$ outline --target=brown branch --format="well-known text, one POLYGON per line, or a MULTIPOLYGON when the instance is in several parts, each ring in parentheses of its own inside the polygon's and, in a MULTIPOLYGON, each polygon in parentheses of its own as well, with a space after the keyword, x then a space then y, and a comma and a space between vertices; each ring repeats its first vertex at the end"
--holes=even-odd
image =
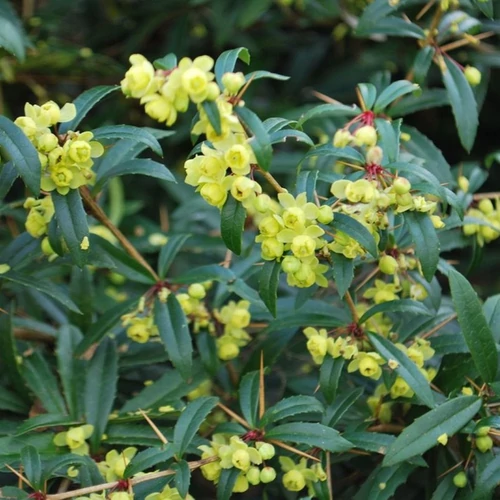
POLYGON ((278 193, 283 193, 287 192, 287 190, 281 186, 275 178, 268 172, 264 170, 260 167, 256 165, 256 170, 269 182, 278 193))
POLYGON ((425 339, 426 339, 432 335, 446 325, 452 321, 457 318, 457 314, 455 313, 450 316, 441 322, 430 330, 420 336, 420 338, 425 339))
POLYGON ((357 323, 359 322, 359 317, 354 303, 351 295, 349 291, 347 291, 345 295, 345 298, 349 308, 354 322, 357 323))

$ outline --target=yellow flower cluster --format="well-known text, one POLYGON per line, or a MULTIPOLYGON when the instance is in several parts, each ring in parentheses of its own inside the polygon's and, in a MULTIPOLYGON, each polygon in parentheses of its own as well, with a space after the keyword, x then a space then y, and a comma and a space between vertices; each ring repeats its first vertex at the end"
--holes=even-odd
POLYGON ((307 467, 307 458, 301 458, 299 463, 295 463, 290 457, 282 456, 278 458, 284 474, 282 479, 283 485, 287 490, 294 492, 298 492, 302 490, 307 486, 310 497, 315 497, 313 486, 313 483, 319 481, 323 482, 327 479, 327 475, 322 466, 321 463, 316 463, 310 467, 307 467))
POLYGON ((265 461, 273 458, 275 454, 275 449, 271 444, 259 441, 255 442, 255 447, 249 445, 237 436, 231 436, 228 441, 227 437, 221 434, 215 434, 212 439, 210 446, 203 445, 198 448, 202 451, 201 459, 217 457, 217 460, 204 465, 201 468, 202 473, 205 478, 217 484, 219 480, 222 469, 226 469, 235 468, 241 470, 232 492, 237 493, 248 491, 250 485, 256 485, 260 483, 268 483, 273 481, 276 477, 276 471, 271 467, 266 466, 259 468, 265 461))
POLYGON ((25 116, 18 117, 15 122, 37 149, 42 168, 41 183, 42 190, 49 192, 55 190, 64 195, 68 193, 70 189, 76 189, 85 185, 92 185, 95 180, 95 174, 92 170, 93 159, 101 156, 104 152, 103 145, 96 141, 92 141, 93 135, 90 131, 81 133, 72 131, 62 135, 57 135, 57 125, 71 120, 76 116, 76 107, 72 104, 67 104, 60 108, 54 101, 50 101, 41 106, 28 104, 25 105, 25 116), (53 126, 54 134, 49 128, 53 126))
POLYGON ((60 432, 55 435, 53 441, 56 446, 68 446, 72 453, 79 455, 89 455, 89 447, 86 441, 93 433, 94 427, 88 424, 77 427, 73 427, 64 432, 60 432))
POLYGON ((182 497, 177 489, 173 488, 168 485, 166 485, 161 492, 152 493, 146 496, 144 500, 195 500, 189 493, 186 497, 182 497))
POLYGON ((495 206, 492 201, 488 199, 482 199, 476 208, 471 208, 467 211, 466 216, 475 218, 484 223, 485 225, 471 223, 463 225, 463 233, 467 236, 471 236, 475 235, 478 243, 481 246, 494 240, 500 236, 500 199, 495 199, 495 206))
POLYGON ((240 348, 245 346, 250 342, 251 338, 245 329, 249 326, 251 318, 249 310, 250 302, 246 300, 241 300, 238 302, 231 301, 219 310, 214 309, 214 316, 224 327, 223 334, 217 340, 218 357, 225 361, 236 358, 240 352, 240 348))
POLYGON ((262 192, 261 186, 255 181, 246 176, 251 172, 251 165, 257 163, 254 154, 244 133, 229 133, 224 139, 212 142, 213 148, 209 147, 206 143, 202 143, 201 150, 202 154, 186 161, 184 166, 186 173, 186 183, 197 188, 203 198, 211 205, 220 208, 224 205, 229 191, 236 200, 249 204, 255 200, 257 194, 262 192))
POLYGON ((206 55, 198 57, 193 60, 186 57, 181 59, 176 67, 171 70, 155 70, 154 65, 141 54, 132 54, 129 59, 131 66, 121 83, 122 92, 128 97, 140 99, 141 104, 145 104, 145 112, 154 120, 165 123, 170 127, 177 119, 178 113, 186 112, 190 101, 199 104, 207 100, 214 101, 220 94, 220 89, 214 81, 214 75, 211 71, 214 65, 213 59, 206 55))
POLYGON ((295 197, 288 193, 278 193, 279 206, 268 204, 258 227, 260 234, 256 237, 256 241, 261 243, 261 249, 263 260, 281 260, 283 270, 287 275, 288 285, 300 287, 309 287, 315 284, 325 287, 327 286, 327 280, 324 273, 328 270, 328 266, 321 264, 317 256, 317 252, 324 251, 328 243, 322 236, 326 233, 318 224, 329 224, 333 219, 333 214, 331 208, 327 206, 318 207, 313 203, 307 201, 306 193, 302 193, 295 197))
POLYGON ((188 287, 187 293, 178 293, 176 296, 186 316, 188 321, 191 325, 193 333, 198 333, 202 329, 207 329, 211 333, 215 333, 215 327, 211 318, 210 312, 207 309, 203 300, 206 296, 206 291, 212 286, 212 282, 207 282, 203 283, 194 283, 188 287))
POLYGON ((302 331, 308 340, 307 343, 307 348, 313 359, 316 364, 322 364, 326 355, 328 354, 334 358, 342 357, 347 360, 349 360, 358 356, 358 350, 357 343, 349 336, 345 338, 338 336, 335 340, 331 337, 328 336, 326 329, 322 329, 318 330, 312 327, 307 327, 302 331))
POLYGON ((116 481, 123 478, 123 476, 125 469, 137 452, 136 447, 128 447, 119 453, 117 450, 112 450, 107 453, 104 461, 98 462, 97 466, 101 474, 106 480, 108 482, 116 481))
POLYGON ((154 318, 151 310, 145 312, 144 304, 144 300, 141 298, 138 308, 130 313, 126 314, 122 316, 122 326, 127 327, 126 334, 132 340, 139 343, 145 343, 149 341, 150 337, 154 337, 159 335, 158 329, 154 323, 154 318))

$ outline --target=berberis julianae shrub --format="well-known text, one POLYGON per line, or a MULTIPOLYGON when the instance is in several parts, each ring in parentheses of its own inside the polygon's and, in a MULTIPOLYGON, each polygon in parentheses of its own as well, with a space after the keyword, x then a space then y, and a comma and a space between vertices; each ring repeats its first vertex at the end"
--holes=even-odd
POLYGON ((476 134, 482 74, 467 51, 459 64, 449 53, 458 47, 494 50, 482 42, 477 8, 490 17, 491 0, 461 6, 458 1, 429 2, 420 12, 397 13, 410 2, 373 0, 358 19, 359 36, 394 35, 416 39, 419 50, 406 78, 391 82, 386 73, 356 87, 357 104, 344 104, 319 93, 325 104, 311 106, 294 116, 261 118, 253 111, 247 88, 259 86, 259 78, 287 79, 267 70, 244 74, 235 65, 250 62, 245 48, 224 51, 215 62, 209 55, 178 59, 173 53, 154 61, 134 53, 120 85, 93 87, 64 107, 53 101, 25 105, 24 114, 12 120, 0 115, 1 195, 0 215, 23 224, 26 232, 13 234, 0 251, 1 314, 0 319, 0 498, 59 500, 71 498, 125 500, 227 499, 247 491, 245 498, 389 499, 393 497, 490 499, 500 479, 500 380, 498 360, 500 294, 481 303, 470 282, 440 253, 471 245, 476 252, 500 235, 500 198, 497 193, 476 193, 486 176, 480 166, 468 162, 452 170, 440 151, 421 131, 403 124, 402 115, 434 106, 451 104, 461 144, 470 151, 476 134), (145 217, 138 233, 121 232, 115 199, 123 196, 120 175, 152 176, 176 201, 177 207, 161 226, 145 217), (92 107, 111 93, 159 123, 157 128, 107 124, 88 132, 83 121, 92 107), (161 157, 161 143, 184 113, 190 114, 193 148, 174 174, 158 161, 138 156, 147 149, 161 157), (426 87, 431 66, 441 76, 445 89, 426 87))

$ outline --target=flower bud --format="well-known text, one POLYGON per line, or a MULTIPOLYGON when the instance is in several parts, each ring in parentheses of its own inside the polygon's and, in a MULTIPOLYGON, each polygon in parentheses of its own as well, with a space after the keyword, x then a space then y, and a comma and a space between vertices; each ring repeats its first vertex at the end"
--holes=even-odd
POLYGON ((381 271, 385 274, 392 275, 396 273, 399 267, 397 260, 393 257, 389 255, 385 255, 380 258, 379 263, 379 267, 381 271))
POLYGON ((233 359, 237 357, 239 353, 239 348, 236 343, 225 343, 220 346, 218 350, 218 355, 220 359, 225 361, 233 359))
POLYGON ((478 207, 480 211, 487 215, 491 214, 494 211, 494 207, 492 201, 488 199, 482 199, 479 203, 478 207))
POLYGON ((398 177, 393 181, 393 186, 394 190, 397 195, 403 195, 409 192, 411 188, 411 184, 406 178, 402 177, 398 177))
POLYGON ((206 295, 206 291, 202 284, 198 283, 193 283, 195 284, 190 285, 188 289, 188 293, 191 298, 200 300, 204 298, 206 295))
POLYGON ((490 450, 493 446, 493 441, 491 437, 487 435, 488 436, 483 436, 477 437, 475 442, 476 446, 476 447, 480 452, 484 453, 490 450))
POLYGON ((308 257, 314 254, 316 248, 316 244, 313 238, 309 236, 305 235, 300 235, 293 238, 291 246, 291 249, 294 255, 299 258, 303 258, 308 257))
POLYGON ((353 138, 349 131, 345 129, 340 129, 336 131, 336 132, 333 139, 333 146, 337 148, 343 148, 347 146, 352 140, 353 138))
POLYGON ((245 471, 249 469, 250 465, 250 456, 248 452, 244 449, 238 449, 233 453, 232 458, 232 462, 233 466, 241 470, 245 471))
POLYGON ((293 256, 287 256, 283 259, 282 264, 282 268, 284 272, 288 274, 292 274, 296 272, 300 269, 301 265, 301 261, 295 257, 293 256))
POLYGON ((458 181, 459 188, 464 192, 468 192, 469 186, 469 180, 465 177, 463 176, 459 176, 458 181))
POLYGON ((260 475, 260 471, 258 467, 251 467, 246 474, 246 478, 248 482, 252 485, 257 485, 261 482, 260 475))
POLYGON ((200 191, 201 196, 211 205, 215 206, 220 208, 225 202, 227 198, 227 192, 220 184, 214 183, 208 183, 204 184, 200 191))
POLYGON ((453 482, 456 487, 459 488, 465 488, 467 484, 468 481, 465 472, 462 471, 458 473, 453 477, 453 482))
POLYGON ((225 89, 230 95, 234 95, 238 93, 238 92, 242 87, 245 83, 245 75, 241 72, 233 73, 229 72, 223 74, 222 79, 222 83, 225 89))
POLYGON ((261 456, 262 460, 269 460, 273 458, 275 454, 275 449, 273 445, 265 442, 258 441, 255 446, 261 456))
POLYGON ((480 437, 482 437, 487 436, 490 430, 490 426, 483 426, 476 431, 476 435, 480 437))
POLYGON ((255 209, 256 210, 261 213, 265 213, 266 212, 270 209, 271 203, 271 198, 266 194, 262 194, 257 196, 256 196, 253 201, 253 205, 255 209))
POLYGON ((269 467, 264 467, 260 472, 260 481, 263 483, 269 483, 275 480, 276 478, 276 473, 275 468, 267 466, 269 467))
POLYGON ((436 215, 430 215, 431 221, 435 229, 441 229, 446 226, 445 225, 444 221, 442 220, 440 216, 436 215))
POLYGON ((377 139, 377 133, 374 127, 370 125, 366 125, 357 129, 354 133, 355 138, 356 142, 359 146, 363 146, 363 145, 371 147, 376 145, 377 139))
POLYGON ((274 260, 279 258, 283 255, 284 249, 284 244, 280 242, 275 238, 266 238, 262 243, 261 249, 262 257, 266 260, 274 260))
POLYGON ((58 137, 51 133, 46 133, 39 137, 37 143, 37 149, 43 153, 48 153, 54 149, 58 144, 58 137))
POLYGON ((259 230, 262 235, 266 237, 273 237, 277 235, 281 228, 280 224, 276 218, 272 216, 268 216, 263 219, 259 224, 259 230))
POLYGON ((466 79, 471 86, 476 86, 480 84, 481 80, 481 72, 476 68, 472 66, 467 66, 464 70, 464 75, 466 79))
POLYGON ((374 146, 369 148, 366 154, 366 160, 367 164, 373 164, 378 165, 382 162, 383 156, 383 151, 381 147, 377 146, 374 146))
POLYGON ((318 222, 322 224, 328 224, 332 221, 334 217, 333 212, 330 206, 324 205, 319 208, 317 217, 316 217, 318 222))

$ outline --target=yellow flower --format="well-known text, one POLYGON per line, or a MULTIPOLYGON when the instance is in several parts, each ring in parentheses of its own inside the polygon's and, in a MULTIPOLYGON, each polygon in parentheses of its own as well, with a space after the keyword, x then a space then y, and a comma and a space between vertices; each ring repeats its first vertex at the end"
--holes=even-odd
POLYGON ((106 455, 104 462, 99 462, 98 466, 101 472, 105 477, 107 482, 115 481, 122 478, 126 467, 137 452, 137 449, 133 447, 129 447, 121 452, 114 450, 109 451, 106 455))
POLYGON ((70 428, 68 431, 56 434, 53 440, 56 446, 68 446, 72 453, 79 455, 87 455, 89 452, 88 444, 84 441, 92 435, 94 428, 92 425, 82 425, 82 426, 70 428))
POLYGON ((168 127, 174 124, 177 118, 177 111, 174 106, 173 103, 164 97, 158 94, 152 94, 143 98, 141 102, 145 102, 145 113, 153 119, 159 122, 165 122, 168 127))
POLYGON ((283 485, 287 490, 296 492, 301 491, 305 487, 306 483, 305 479, 301 472, 297 470, 291 470, 284 474, 283 479, 283 485))
POLYGON ((236 95, 241 88, 245 83, 245 78, 244 74, 240 72, 234 73, 229 72, 223 74, 222 79, 222 83, 226 92, 230 95, 236 95))
POLYGON ((122 92, 126 95, 135 98, 141 98, 148 94, 156 91, 158 86, 157 82, 155 79, 155 71, 153 65, 143 56, 139 54, 134 54, 130 56, 129 60, 132 65, 130 69, 126 73, 124 78, 121 83, 122 92))
POLYGON ((348 372, 351 373, 358 370, 360 371, 361 375, 376 380, 378 380, 382 374, 382 369, 381 371, 380 365, 384 364, 384 361, 378 353, 372 352, 360 352, 357 357, 350 362, 348 366, 348 372))
POLYGON ((399 299, 399 298, 396 292, 400 291, 400 287, 396 284, 386 283, 381 280, 375 280, 375 287, 369 288, 364 292, 363 297, 368 299, 372 298, 376 304, 399 299))

